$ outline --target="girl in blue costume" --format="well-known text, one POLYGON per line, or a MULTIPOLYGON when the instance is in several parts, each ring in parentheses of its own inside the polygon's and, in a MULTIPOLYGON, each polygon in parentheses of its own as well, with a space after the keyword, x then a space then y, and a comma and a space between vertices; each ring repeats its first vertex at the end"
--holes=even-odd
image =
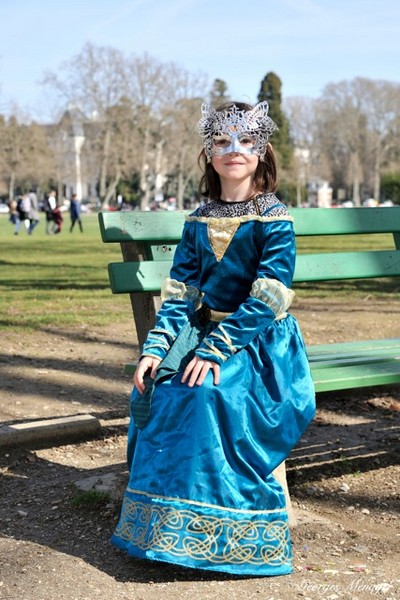
POLYGON ((161 306, 154 329, 149 332, 134 378, 128 445, 130 475, 119 522, 111 541, 134 557, 163 561, 190 567, 257 576, 286 574, 292 571, 290 538, 284 491, 272 472, 283 462, 315 414, 315 397, 303 340, 295 318, 287 312, 294 294, 290 289, 295 265, 295 238, 291 219, 285 206, 276 197, 276 162, 268 137, 277 128, 269 116, 266 101, 252 107, 238 102, 226 104, 216 110, 204 103, 197 129, 205 145, 199 159, 205 167, 200 189, 210 200, 187 217, 169 278, 163 284, 161 306))

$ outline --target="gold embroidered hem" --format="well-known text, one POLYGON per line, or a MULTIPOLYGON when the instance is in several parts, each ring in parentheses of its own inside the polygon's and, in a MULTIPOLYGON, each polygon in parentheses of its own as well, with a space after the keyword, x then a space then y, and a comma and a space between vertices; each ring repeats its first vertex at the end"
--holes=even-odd
POLYGON ((148 494, 132 491, 128 489, 123 504, 120 521, 113 537, 113 542, 134 556, 177 563, 197 568, 223 569, 245 573, 247 566, 254 573, 254 568, 260 569, 260 574, 283 574, 291 571, 291 551, 286 511, 282 509, 270 511, 233 511, 224 507, 188 502, 175 498, 152 497, 148 494))

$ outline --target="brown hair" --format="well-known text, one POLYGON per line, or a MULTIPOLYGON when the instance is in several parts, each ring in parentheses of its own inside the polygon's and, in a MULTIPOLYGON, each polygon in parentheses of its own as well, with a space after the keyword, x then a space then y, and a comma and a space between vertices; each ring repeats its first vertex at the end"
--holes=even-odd
MULTIPOLYGON (((259 160, 254 176, 254 195, 264 192, 275 192, 277 188, 277 167, 275 155, 271 145, 267 144, 266 152, 263 161, 259 160)), ((219 199, 221 194, 221 185, 219 176, 210 162, 207 161, 207 157, 204 148, 200 153, 198 159, 198 163, 203 173, 199 183, 199 193, 212 199, 219 199)), ((215 110, 220 111, 227 111, 234 106, 241 110, 247 111, 252 110, 253 106, 247 103, 235 102, 223 103, 215 110)))

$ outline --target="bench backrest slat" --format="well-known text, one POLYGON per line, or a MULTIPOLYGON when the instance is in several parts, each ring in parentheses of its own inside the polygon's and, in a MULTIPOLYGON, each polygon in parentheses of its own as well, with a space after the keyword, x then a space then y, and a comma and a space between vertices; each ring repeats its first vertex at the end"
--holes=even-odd
POLYGON ((294 282, 300 282, 376 278, 385 277, 400 276, 400 251, 394 250, 386 250, 382 251, 343 252, 318 254, 301 254, 297 256, 294 282))
MULTIPOLYGON (((329 254, 298 255, 296 263, 294 282, 302 282, 372 278, 400 276, 400 251, 369 251, 367 252, 349 252, 329 254)), ((109 273, 111 289, 115 293, 156 292, 160 290, 162 281, 169 275, 169 271, 172 265, 172 260, 109 263, 109 273)))
MULTIPOLYGON (((309 236, 338 235, 376 233, 393 233, 398 239, 400 235, 400 207, 386 207, 384 208, 323 209, 290 209, 290 213, 294 218, 296 237, 309 236)), ((166 243, 180 240, 185 217, 190 211, 161 212, 155 211, 135 211, 129 212, 117 211, 99 213, 100 231, 104 242, 149 241, 166 243)))
POLYGON ((108 269, 111 289, 113 293, 159 292, 163 281, 169 274, 170 269, 172 265, 172 261, 144 261, 140 262, 110 263, 108 269))
POLYGON ((180 241, 185 218, 189 211, 176 211, 172 212, 154 211, 115 211, 98 213, 99 218, 100 230, 103 242, 155 241, 160 241, 164 243, 171 241, 180 241))
POLYGON ((295 232, 297 237, 302 236, 345 235, 379 233, 400 233, 400 207, 384 207, 380 208, 320 209, 305 209, 299 208, 291 209, 290 212, 294 219, 295 232))

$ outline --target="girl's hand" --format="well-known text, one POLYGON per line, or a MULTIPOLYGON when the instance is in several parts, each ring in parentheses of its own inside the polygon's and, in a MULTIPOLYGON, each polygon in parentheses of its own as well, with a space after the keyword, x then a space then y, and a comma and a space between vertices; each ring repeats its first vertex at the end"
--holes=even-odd
POLYGON ((151 356, 144 356, 140 361, 137 367, 134 375, 133 382, 140 394, 143 394, 145 386, 143 378, 145 374, 148 370, 151 370, 150 377, 154 380, 156 370, 160 363, 161 359, 151 356))
POLYGON ((188 386, 192 388, 195 384, 200 386, 204 381, 207 374, 210 369, 213 371, 214 379, 214 384, 218 386, 220 379, 220 366, 216 363, 211 361, 203 360, 196 355, 190 362, 187 366, 184 372, 181 381, 183 383, 185 383, 189 377, 188 386))

